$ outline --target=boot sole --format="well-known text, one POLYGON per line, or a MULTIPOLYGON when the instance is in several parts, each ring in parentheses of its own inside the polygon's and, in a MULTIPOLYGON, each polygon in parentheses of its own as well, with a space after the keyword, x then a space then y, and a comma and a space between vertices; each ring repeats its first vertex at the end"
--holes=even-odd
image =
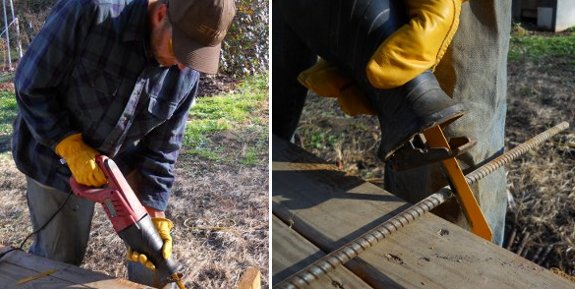
POLYGON ((424 125, 417 131, 409 135, 401 141, 386 154, 383 161, 386 161, 393 156, 393 154, 407 142, 417 134, 421 133, 426 130, 435 126, 440 125, 443 129, 465 114, 466 110, 462 104, 456 104, 445 109, 441 111, 434 113, 426 118, 433 120, 424 125))

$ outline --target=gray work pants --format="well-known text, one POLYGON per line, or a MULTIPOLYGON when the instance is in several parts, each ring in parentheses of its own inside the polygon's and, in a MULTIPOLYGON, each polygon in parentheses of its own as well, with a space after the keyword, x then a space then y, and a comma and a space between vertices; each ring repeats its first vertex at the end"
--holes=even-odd
MULTIPOLYGON (((504 144, 504 129, 505 125, 507 77, 506 71, 508 47, 511 23, 511 0, 490 0, 484 1, 472 0, 463 4, 459 28, 445 56, 434 72, 445 92, 465 105, 469 112, 448 127, 447 134, 451 136, 467 136, 477 140, 477 145, 459 159, 468 172, 502 152, 504 144)), ((493 242, 500 245, 503 241, 507 200, 506 195, 506 179, 504 169, 499 169, 471 187, 493 232, 493 242)), ((445 185, 438 164, 400 173, 393 172, 390 168, 386 169, 385 183, 388 190, 411 202, 416 202, 445 185)), ((453 201, 439 208, 436 213, 454 222, 466 227, 467 223, 457 207, 457 202, 453 201)))
MULTIPOLYGON (((94 202, 80 198, 68 192, 63 192, 51 187, 42 184, 27 176, 27 198, 33 229, 36 230, 48 222, 49 218, 65 203, 62 208, 48 224, 45 228, 38 232, 34 237, 33 243, 29 250, 31 254, 79 266, 84 258, 89 237, 91 223, 94 211, 94 202)), ((131 281, 154 287, 159 287, 157 277, 154 273, 138 263, 128 261, 128 276, 131 281)))

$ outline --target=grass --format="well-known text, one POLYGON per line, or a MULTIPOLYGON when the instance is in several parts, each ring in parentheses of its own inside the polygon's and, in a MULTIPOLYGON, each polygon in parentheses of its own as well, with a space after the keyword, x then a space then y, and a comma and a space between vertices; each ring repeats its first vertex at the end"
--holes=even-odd
POLYGON ((0 76, 0 83, 11 82, 13 81, 14 77, 14 73, 1 73, 0 76))
POLYGON ((564 36, 558 37, 553 34, 536 34, 514 33, 511 38, 510 43, 509 55, 509 60, 516 60, 526 58, 530 60, 539 61, 548 58, 554 58, 569 57, 575 55, 575 34, 572 30, 568 30, 564 36))
POLYGON ((310 138, 306 145, 312 148, 317 149, 324 149, 328 147, 333 147, 343 141, 342 137, 340 136, 329 134, 328 132, 322 131, 314 131, 310 136, 310 138))
POLYGON ((268 123, 267 118, 268 105, 267 94, 267 76, 259 75, 248 78, 238 85, 235 91, 222 95, 199 98, 190 111, 190 120, 186 128, 183 149, 184 153, 195 155, 209 160, 227 163, 239 160, 241 164, 256 165, 262 154, 267 154, 268 123), (240 150, 224 150, 223 146, 237 146, 240 150))
MULTIPOLYGON (((182 153, 194 155, 207 160, 227 163, 238 161, 245 165, 256 165, 264 160, 263 155, 267 154, 268 124, 267 75, 257 75, 246 79, 240 83, 235 91, 217 96, 199 98, 190 111, 190 120, 186 129, 182 153), (233 146, 237 146, 238 150, 227 150, 223 146, 230 146, 230 142, 234 142, 233 146), (223 134, 226 141, 222 141, 223 134)), ((14 93, 6 91, 0 91, 0 135, 10 135, 12 131, 12 124, 17 112, 17 107, 14 93)))
POLYGON ((0 91, 0 135, 8 135, 12 133, 12 123, 17 113, 17 105, 14 93, 6 91, 0 91))

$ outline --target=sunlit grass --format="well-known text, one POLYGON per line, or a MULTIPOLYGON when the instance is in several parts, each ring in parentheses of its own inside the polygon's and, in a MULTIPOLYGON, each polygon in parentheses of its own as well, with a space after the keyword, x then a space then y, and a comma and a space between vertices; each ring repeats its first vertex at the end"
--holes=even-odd
POLYGON ((184 143, 184 152, 214 161, 232 162, 236 161, 248 165, 255 165, 259 160, 263 160, 262 156, 268 153, 267 147, 268 143, 268 90, 267 86, 268 80, 267 76, 258 75, 245 79, 234 91, 221 95, 199 98, 190 111, 190 120, 186 128, 184 143), (225 150, 227 143, 219 143, 214 140, 215 136, 225 133, 232 134, 236 137, 234 147, 247 146, 241 150, 225 150))
POLYGON ((8 135, 12 133, 12 122, 13 122, 18 110, 16 101, 14 93, 6 91, 0 91, 0 135, 8 135))
POLYGON ((510 60, 515 60, 523 58, 534 60, 541 60, 552 57, 556 58, 561 57, 572 57, 575 53, 575 33, 571 32, 559 35, 550 34, 550 35, 528 35, 516 34, 512 35, 510 42, 510 47, 508 56, 510 60))
MULTIPOLYGON (((247 165, 255 165, 264 160, 268 152, 268 75, 251 76, 244 80, 231 92, 216 96, 199 98, 190 111, 190 119, 186 128, 183 147, 183 152, 213 161, 219 161, 230 162, 235 161, 247 165), (227 132, 232 133, 237 136, 235 147, 240 147, 240 149, 228 148, 226 143, 219 143, 213 139, 217 134, 227 132)), ((14 92, 0 91, 0 135, 9 136, 12 132, 12 124, 18 110, 14 92)))

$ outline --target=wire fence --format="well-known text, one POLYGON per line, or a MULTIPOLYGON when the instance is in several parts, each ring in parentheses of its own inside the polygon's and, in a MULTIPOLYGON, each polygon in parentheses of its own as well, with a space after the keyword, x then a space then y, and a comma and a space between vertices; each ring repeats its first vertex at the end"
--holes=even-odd
MULTIPOLYGON (((236 77, 267 72, 269 63, 268 54, 269 49, 268 36, 269 1, 263 0, 235 0, 237 9, 235 18, 222 45, 222 52, 220 60, 220 73, 236 77)), ((0 52, 2 59, 0 66, 0 72, 12 72, 31 41, 40 30, 51 9, 58 0, 2 0, 3 8, 0 18, 0 52)))
POLYGON ((0 53, 2 62, 0 65, 0 72, 4 74, 13 72, 20 58, 32 39, 40 29, 49 10, 57 0, 2 0, 2 13, 0 13, 0 53))

